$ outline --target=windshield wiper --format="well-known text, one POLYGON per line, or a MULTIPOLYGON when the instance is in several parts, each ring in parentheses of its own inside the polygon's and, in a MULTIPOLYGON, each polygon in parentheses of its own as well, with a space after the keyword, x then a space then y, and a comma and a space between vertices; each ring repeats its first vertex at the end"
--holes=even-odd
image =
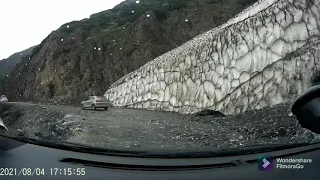
MULTIPOLYGON (((106 155, 115 156, 130 157, 153 158, 198 158, 221 157, 232 156, 253 154, 258 153, 262 153, 282 150, 299 147, 310 145, 313 145, 310 143, 284 144, 277 144, 255 145, 247 146, 236 148, 227 148, 215 149, 208 151, 200 151, 196 152, 192 151, 184 151, 170 152, 162 151, 156 152, 144 150, 140 151, 123 150, 119 150, 103 148, 94 147, 75 143, 67 142, 61 142, 46 140, 40 140, 22 137, 8 137, 4 136, 4 137, 13 139, 27 143, 64 150, 73 151, 84 153, 106 155)), ((316 144, 320 144, 320 143, 313 143, 316 144)))
POLYGON ((216 149, 208 151, 200 151, 196 152, 192 151, 171 152, 152 152, 144 154, 144 156, 148 157, 169 158, 167 157, 180 158, 200 158, 219 157, 236 156, 241 155, 245 155, 259 153, 263 153, 288 149, 306 146, 309 145, 313 145, 310 143, 299 143, 297 144, 275 144, 257 145, 247 146, 235 148, 224 148, 216 149))
POLYGON ((145 153, 148 153, 145 151, 130 151, 118 150, 103 148, 94 147, 76 143, 68 142, 60 142, 52 140, 32 139, 33 138, 20 137, 16 137, 0 135, 1 136, 3 137, 12 139, 26 143, 33 144, 41 146, 59 149, 64 150, 80 152, 84 153, 97 154, 107 155, 122 156, 141 156, 145 153))

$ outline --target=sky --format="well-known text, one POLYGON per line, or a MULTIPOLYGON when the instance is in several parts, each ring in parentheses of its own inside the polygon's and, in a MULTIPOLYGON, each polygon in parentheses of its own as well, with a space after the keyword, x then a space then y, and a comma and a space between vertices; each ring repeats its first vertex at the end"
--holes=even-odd
POLYGON ((106 10, 111 9, 116 5, 122 2, 124 0, 0 0, 0 60, 8 57, 16 52, 19 52, 35 45, 40 44, 42 40, 46 38, 52 31, 58 29, 61 25, 74 20, 81 20, 88 17, 92 14, 106 10))

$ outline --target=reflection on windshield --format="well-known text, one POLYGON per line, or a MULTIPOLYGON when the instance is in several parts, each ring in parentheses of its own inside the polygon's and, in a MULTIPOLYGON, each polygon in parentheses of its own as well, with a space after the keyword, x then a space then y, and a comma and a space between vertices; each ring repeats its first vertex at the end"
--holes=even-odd
MULTIPOLYGON (((319 81, 316 77, 319 73, 319 18, 315 12, 319 10, 319 3, 306 0, 285 1, 263 0, 206 1, 198 0, 139 0, 111 1, 106 4, 95 3, 86 4, 83 13, 98 7, 104 9, 90 12, 90 16, 81 13, 81 18, 75 16, 72 20, 65 18, 78 13, 69 8, 66 16, 61 20, 59 29, 48 29, 49 34, 36 45, 23 47, 27 50, 17 52, 13 51, 11 56, 0 61, 0 116, 9 131, 0 131, 1 134, 16 137, 47 140, 51 142, 61 142, 78 143, 93 147, 112 149, 156 150, 179 151, 201 151, 247 147, 258 145, 313 143, 319 142, 320 136, 306 129, 302 128, 291 111, 291 104, 297 97, 319 81)), ((41 32, 26 35, 39 39, 41 32)), ((28 21, 41 22, 37 17, 31 17, 28 21)), ((13 17, 7 17, 10 23, 14 21, 13 17)), ((42 15, 49 18, 50 11, 42 15)), ((36 32, 41 30, 35 28, 31 30, 36 32)))

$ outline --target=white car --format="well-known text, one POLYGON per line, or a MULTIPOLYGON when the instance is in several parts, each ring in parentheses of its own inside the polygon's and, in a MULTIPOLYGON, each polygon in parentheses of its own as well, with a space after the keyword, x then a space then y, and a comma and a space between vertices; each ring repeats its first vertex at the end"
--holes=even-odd
POLYGON ((0 103, 4 102, 8 102, 8 100, 5 95, 2 95, 0 98, 0 103))
POLYGON ((89 100, 83 101, 81 103, 81 107, 83 110, 87 108, 89 108, 93 110, 96 110, 98 108, 102 108, 106 110, 108 110, 108 109, 111 105, 110 100, 109 102, 106 98, 99 96, 91 96, 87 99, 89 100))

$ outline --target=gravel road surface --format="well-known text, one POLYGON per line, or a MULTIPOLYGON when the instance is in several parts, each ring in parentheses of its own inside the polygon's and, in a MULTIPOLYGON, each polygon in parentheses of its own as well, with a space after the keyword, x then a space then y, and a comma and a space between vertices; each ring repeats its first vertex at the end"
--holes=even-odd
POLYGON ((191 151, 212 150, 215 148, 234 148, 244 146, 259 144, 289 143, 308 142, 320 142, 320 137, 300 127, 295 117, 290 115, 289 104, 282 104, 272 107, 260 110, 251 111, 235 116, 219 117, 209 116, 183 115, 175 113, 151 111, 138 109, 126 109, 110 108, 106 111, 102 110, 95 111, 89 110, 81 110, 80 107, 53 105, 46 105, 17 102, 15 103, 0 104, 0 116, 10 131, 1 133, 3 134, 17 136, 25 136, 31 138, 37 138, 72 142, 85 144, 93 146, 116 149, 137 150, 187 150, 191 151))

